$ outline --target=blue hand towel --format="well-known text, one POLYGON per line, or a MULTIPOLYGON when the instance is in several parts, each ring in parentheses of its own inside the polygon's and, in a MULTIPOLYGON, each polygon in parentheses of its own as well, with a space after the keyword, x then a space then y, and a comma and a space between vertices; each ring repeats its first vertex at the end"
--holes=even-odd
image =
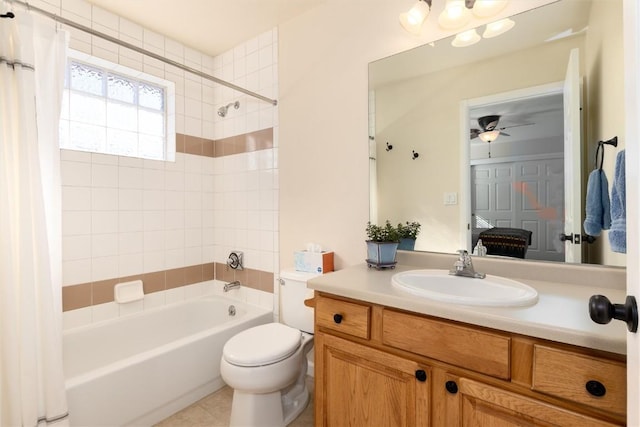
POLYGON ((586 207, 586 217, 583 225, 586 233, 592 236, 599 236, 602 230, 606 230, 610 228, 611 224, 610 203, 608 189, 608 181, 603 170, 596 169, 590 173, 587 184, 586 207))
POLYGON ((616 159, 616 163, 614 171, 614 179, 611 197, 611 229, 609 233, 609 239, 612 250, 621 253, 626 253, 626 189, 625 166, 625 150, 621 150, 618 154, 616 159))

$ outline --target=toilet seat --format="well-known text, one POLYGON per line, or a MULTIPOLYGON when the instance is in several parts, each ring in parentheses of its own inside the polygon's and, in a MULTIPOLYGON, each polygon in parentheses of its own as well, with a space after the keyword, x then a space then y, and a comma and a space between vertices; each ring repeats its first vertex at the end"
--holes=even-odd
POLYGON ((226 361, 233 365, 246 367, 254 367, 267 365, 279 362, 291 356, 301 346, 301 332, 297 329, 285 325, 280 323, 270 323, 247 329, 228 340, 223 349, 223 356, 226 361))

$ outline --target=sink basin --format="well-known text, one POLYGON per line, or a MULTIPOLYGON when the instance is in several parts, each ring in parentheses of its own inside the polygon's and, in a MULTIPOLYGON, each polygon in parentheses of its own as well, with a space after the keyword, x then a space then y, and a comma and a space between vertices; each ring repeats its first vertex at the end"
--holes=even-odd
POLYGON ((537 290, 521 282, 497 276, 488 275, 483 279, 472 278, 450 275, 447 270, 426 269, 424 270, 413 270, 397 273, 392 278, 392 286, 415 295, 432 300, 463 305, 505 307, 518 307, 536 304, 538 298, 537 290))

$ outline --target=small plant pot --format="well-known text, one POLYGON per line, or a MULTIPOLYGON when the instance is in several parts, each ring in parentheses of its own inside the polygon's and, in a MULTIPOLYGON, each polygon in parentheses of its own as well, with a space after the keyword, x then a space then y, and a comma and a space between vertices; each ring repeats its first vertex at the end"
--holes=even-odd
POLYGON ((394 268, 396 263, 396 255, 398 246, 398 242, 384 242, 366 241, 367 245, 367 259, 366 261, 370 267, 383 268, 394 268))
POLYGON ((416 239, 406 238, 402 238, 398 246, 398 249, 401 250, 413 251, 415 246, 416 239))

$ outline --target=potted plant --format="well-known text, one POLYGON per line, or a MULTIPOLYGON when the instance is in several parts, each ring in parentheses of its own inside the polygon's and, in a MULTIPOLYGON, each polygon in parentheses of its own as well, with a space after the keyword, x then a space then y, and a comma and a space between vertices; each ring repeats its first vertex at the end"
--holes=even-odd
POLYGON ((399 241, 399 236, 397 228, 391 225, 388 219, 383 226, 375 225, 368 221, 366 231, 369 240, 366 241, 367 245, 367 261, 369 267, 374 266, 377 268, 394 267, 396 263, 396 253, 399 241))
POLYGON ((421 227, 420 223, 415 221, 411 222, 406 221, 405 224, 399 223, 397 227, 399 238, 399 244, 398 249, 405 250, 414 250, 416 238, 419 233, 421 227))

